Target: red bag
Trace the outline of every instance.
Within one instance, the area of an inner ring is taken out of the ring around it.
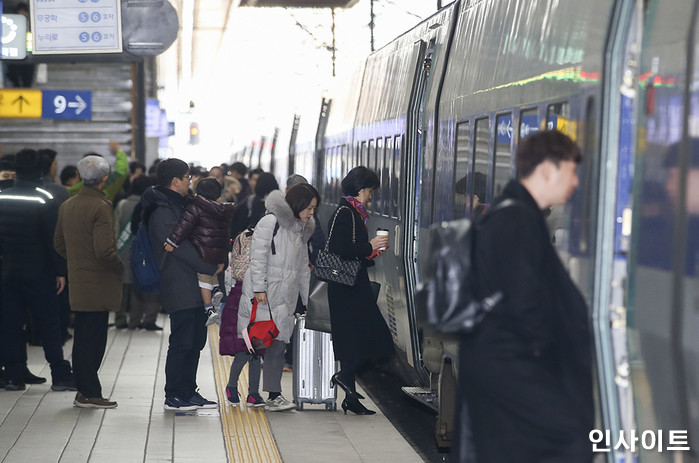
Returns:
[[[279,334],[279,330],[276,326],[272,317],[271,309],[267,306],[270,313],[270,320],[259,321],[255,321],[258,303],[257,299],[253,299],[250,319],[248,327],[242,330],[242,335],[249,352],[253,354],[257,353],[271,346],[274,341]]]

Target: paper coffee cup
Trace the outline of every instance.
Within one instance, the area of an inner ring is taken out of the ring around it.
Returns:
[[[387,236],[389,235],[389,231],[386,229],[377,229],[376,236]],[[378,249],[381,251],[387,250],[386,249],[386,247],[382,247]]]

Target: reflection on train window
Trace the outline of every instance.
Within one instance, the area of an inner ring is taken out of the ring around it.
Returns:
[[[348,156],[348,145],[344,143],[341,147],[341,170],[340,174],[343,179],[345,175],[346,175],[349,169],[348,168],[349,163]]]
[[[368,160],[367,164],[363,164],[367,167],[372,171],[376,173],[376,159],[375,140],[368,140]]]
[[[396,135],[394,139],[393,175],[392,184],[394,186],[393,191],[393,196],[392,200],[396,218],[400,220],[402,217],[400,206],[400,191],[402,187],[400,180],[401,178],[401,165],[403,137],[402,135]]]
[[[582,211],[581,226],[575,228],[579,230],[580,235],[578,240],[580,253],[583,255],[587,254],[588,250],[590,235],[592,231],[593,215],[596,211],[593,210],[593,196],[585,192],[596,191],[597,187],[593,184],[594,182],[593,159],[595,154],[595,148],[597,144],[595,127],[596,125],[596,110],[595,99],[591,96],[587,101],[584,126],[582,132],[583,139],[579,141],[582,151],[583,160],[580,169],[579,167],[581,181],[578,190],[582,196]]]
[[[332,194],[332,179],[331,158],[329,150],[326,154],[324,162],[325,162],[324,169],[324,195],[328,200],[331,204],[330,197]]]
[[[474,217],[482,214],[486,210],[488,198],[486,189],[488,169],[490,130],[490,122],[489,118],[476,119],[475,130],[475,142],[474,147],[475,153],[473,171],[473,181],[471,201],[471,216]]]
[[[366,141],[362,141],[360,147],[360,155],[359,164],[357,165],[368,166],[368,150]]]
[[[341,194],[341,183],[342,175],[340,170],[339,153],[335,152],[333,154],[333,166],[335,182],[335,192],[334,196],[336,200]]]
[[[376,173],[379,179],[379,188],[374,191],[373,198],[375,206],[375,211],[380,214],[385,214],[385,208],[383,198],[385,197],[383,193],[386,189],[384,184],[389,182],[384,175],[384,159],[383,138],[379,137],[376,141],[376,161],[375,165],[376,169]]]
[[[541,127],[538,114],[538,109],[535,108],[533,109],[524,110],[520,112],[519,131],[519,138],[520,140],[533,133],[540,131]]]
[[[573,135],[569,132],[570,110],[570,105],[566,102],[558,102],[560,103],[550,104],[547,109],[547,130],[558,130],[574,139]]]
[[[393,183],[393,139],[390,137],[385,137],[385,159],[384,174],[382,186],[384,189],[384,211],[388,216],[393,217],[395,213],[391,196],[393,189],[399,188],[397,184]]]
[[[496,126],[497,130],[496,134],[495,155],[494,165],[493,194],[494,198],[499,196],[507,183],[512,176],[512,150],[513,126],[512,113],[499,115],[496,120]]]
[[[468,181],[470,154],[470,121],[457,123],[456,138],[456,151],[454,165],[454,180],[455,190],[453,206],[453,218],[457,219],[466,217],[470,205],[468,187]]]

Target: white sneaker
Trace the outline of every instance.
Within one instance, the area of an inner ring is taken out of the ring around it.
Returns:
[[[223,292],[216,288],[213,293],[212,300],[212,304],[215,309],[218,310],[224,296]]]
[[[205,326],[209,326],[213,324],[218,323],[219,317],[219,316],[218,312],[214,309],[209,309],[207,312],[207,320],[205,324]]]
[[[297,407],[291,402],[286,399],[281,395],[273,400],[267,400],[265,408],[270,411],[282,411],[291,410]]]

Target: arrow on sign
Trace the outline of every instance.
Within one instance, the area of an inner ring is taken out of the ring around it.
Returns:
[[[27,105],[30,105],[29,101],[28,101],[21,95],[12,103],[13,105],[19,103],[19,112],[22,113],[23,111],[23,106],[26,102]]]
[[[68,107],[73,108],[77,108],[75,112],[78,115],[85,109],[87,108],[87,105],[83,98],[82,98],[78,95],[76,95],[76,101],[74,102],[70,102],[68,103]]]

